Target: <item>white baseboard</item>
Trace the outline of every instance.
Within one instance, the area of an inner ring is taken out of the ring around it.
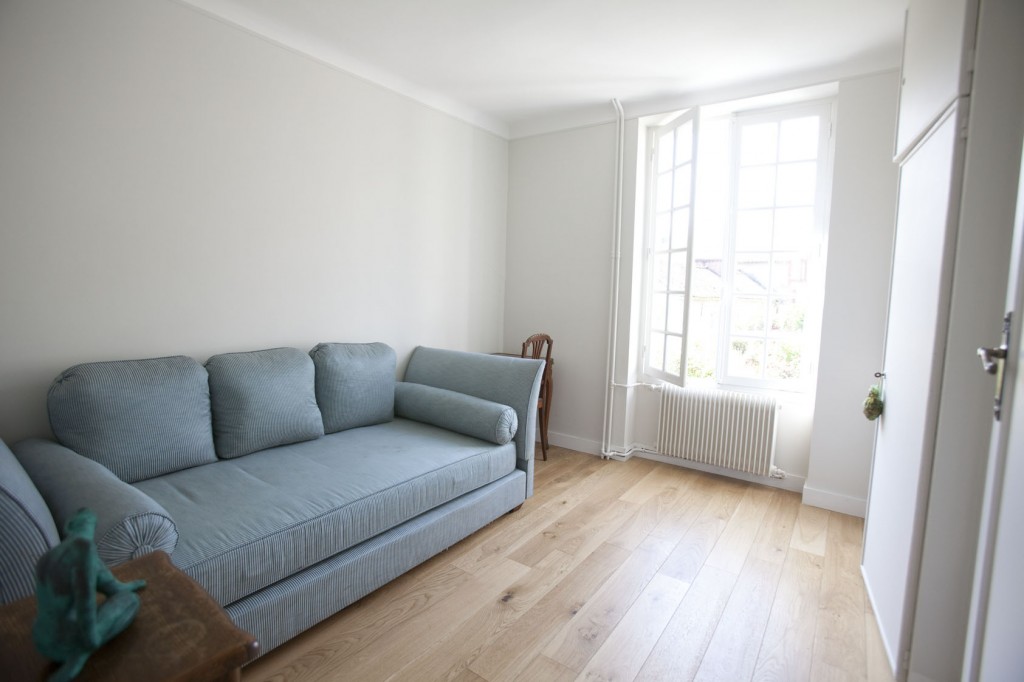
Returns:
[[[548,436],[549,444],[589,454],[599,456],[601,455],[601,443],[599,442],[555,432],[549,432]]]
[[[829,491],[819,489],[804,485],[803,490],[803,503],[808,505],[863,518],[865,517],[867,503],[865,499],[853,497]]]
[[[633,456],[709,473],[783,489],[798,493],[806,490],[805,477],[791,474],[781,479],[753,475],[748,473],[685,460],[680,458],[661,455],[651,452],[651,446],[635,445],[636,450]],[[602,456],[601,443],[560,433],[550,432],[549,437],[550,444],[588,454],[598,456]]]
[[[800,492],[804,487],[805,477],[789,474],[784,478],[776,478],[764,477],[730,469],[694,462],[676,457],[666,456],[649,452],[637,452],[634,456],[673,465],[754,483],[770,486],[795,492]]]

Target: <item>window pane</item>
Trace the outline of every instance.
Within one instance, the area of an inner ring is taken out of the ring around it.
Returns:
[[[758,164],[775,163],[778,137],[778,125],[774,122],[747,125],[742,128],[741,143],[741,155],[740,162],[742,166],[746,166]]]
[[[669,279],[669,289],[673,291],[685,291],[685,284],[687,261],[687,251],[674,251],[671,255],[671,267]]]
[[[666,291],[668,287],[668,273],[669,253],[657,254],[653,257],[652,288],[654,292],[659,292]]]
[[[817,164],[813,161],[780,165],[778,169],[778,189],[775,200],[777,206],[813,206],[815,200],[816,182],[816,170]]]
[[[818,153],[819,127],[819,117],[812,116],[802,118],[785,120],[781,124],[779,147],[779,162],[817,159]]]
[[[665,364],[664,371],[677,376],[682,376],[681,366],[682,368],[682,337],[670,335],[665,337]]]
[[[689,221],[690,213],[689,208],[685,208],[674,211],[672,215],[672,231],[671,248],[676,249],[683,249],[687,248],[689,228]]]
[[[659,174],[657,183],[656,194],[656,211],[660,213],[668,211],[672,208],[672,179],[673,173],[671,171]]]
[[[773,298],[770,307],[770,328],[772,332],[788,334],[798,334],[803,331],[805,322],[806,306],[797,296],[787,298]]]
[[[655,225],[655,238],[652,246],[655,251],[667,251],[670,247],[671,223],[671,213],[659,213],[656,218]]]
[[[738,194],[738,208],[761,208],[772,207],[775,202],[775,192],[776,170],[774,166],[760,167],[744,168],[739,171]]]
[[[763,369],[764,341],[756,339],[736,338],[731,339],[729,350],[728,373],[734,376],[749,378],[761,378]]]
[[[666,330],[666,310],[667,298],[665,293],[657,293],[652,296],[651,313],[651,328],[657,330]]]
[[[700,296],[695,293],[691,297],[687,349],[687,377],[697,379],[714,378],[717,364],[718,337],[719,333],[720,298],[715,296]],[[698,271],[694,270],[695,281]]]
[[[801,378],[802,362],[802,346],[797,342],[787,341],[769,341],[767,347],[767,357],[765,377],[769,379],[784,380],[793,380]]]
[[[731,318],[731,328],[733,333],[764,332],[766,324],[767,302],[767,297],[752,297],[740,296],[733,299]]]
[[[695,259],[691,282],[692,297],[709,297],[720,298],[722,290],[722,277],[721,273],[722,261],[718,259]]]
[[[658,156],[657,171],[660,173],[671,169],[673,165],[673,140],[671,134],[667,134],[660,137],[658,143],[657,158]]]
[[[773,262],[771,291],[776,295],[794,294],[806,291],[808,272],[808,265],[807,258],[803,253],[777,254]]]
[[[666,330],[681,334],[683,331],[683,319],[685,300],[685,294],[673,294],[668,296],[667,325]]]
[[[793,208],[779,209],[775,211],[774,249],[798,251],[807,249],[812,245],[813,237],[814,208],[807,208]]]
[[[692,160],[692,147],[693,125],[692,121],[688,121],[676,129],[675,134],[676,139],[675,162],[677,165]]]
[[[665,338],[664,334],[656,332],[652,332],[650,339],[649,352],[649,363],[652,368],[660,370],[664,370],[664,352]]]
[[[691,179],[692,167],[689,163],[675,169],[674,190],[672,205],[674,207],[688,206],[690,202]]]
[[[768,253],[743,254],[739,253],[736,256],[736,262],[733,280],[734,292],[740,294],[764,294],[768,292],[770,272],[770,258]]]
[[[740,251],[769,251],[772,247],[772,221],[773,215],[770,209],[744,210],[737,212],[736,221],[736,235],[735,250]]]

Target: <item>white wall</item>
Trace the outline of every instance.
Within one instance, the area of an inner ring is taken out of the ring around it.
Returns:
[[[288,345],[306,349],[321,341],[385,341],[404,358],[415,344],[495,351],[502,343],[506,235],[507,143],[502,139],[222,23],[171,0],[15,1],[0,3],[0,285],[0,436],[8,441],[46,432],[45,397],[50,380],[65,367],[83,361],[184,354],[203,360],[213,353]]]
[[[600,448],[608,331],[615,148],[615,126],[610,124],[515,140],[509,144],[509,228],[504,333],[504,347],[509,352],[520,352],[523,339],[536,332],[548,333],[553,337],[554,391],[548,436],[553,443],[596,454]]]
[[[875,428],[862,414],[861,405],[882,366],[883,349],[899,170],[892,160],[899,81],[898,71],[842,82],[839,87],[831,216],[816,401],[804,502],[864,517]]]
[[[593,453],[599,452],[602,438],[612,245],[612,190],[615,160],[614,124],[517,139],[510,142],[508,275],[505,328],[505,348],[512,350],[533,331],[548,331],[555,338],[556,390],[551,419],[552,442]],[[881,338],[856,341],[837,336],[833,325],[854,310],[854,319],[880,330],[884,324],[885,296],[895,206],[896,176],[891,157],[896,111],[896,72],[841,81],[836,138],[835,180],[833,194],[829,255],[829,280],[826,286],[825,313],[829,341],[841,345],[836,352],[822,352],[827,374],[846,376],[843,388],[827,387],[813,406],[807,401],[784,401],[776,462],[800,485],[812,468],[811,424],[817,408],[836,421],[848,420],[865,435],[847,451],[841,438],[835,438],[836,453],[822,432],[813,469],[825,486],[848,475],[844,467],[864,468],[859,480],[837,492],[864,501],[871,453],[871,426],[859,412],[881,352]],[[617,395],[618,418],[629,423],[616,423],[613,434],[629,434],[633,441],[614,445],[653,445],[656,441],[658,395],[638,388],[630,405],[621,389]],[[628,303],[634,205],[629,194],[632,175],[627,168],[622,251],[624,279],[620,300]],[[864,295],[860,275],[867,267],[881,283],[881,292]],[[620,313],[619,360],[631,357],[622,347],[630,321],[628,308]],[[636,120],[628,121],[626,159],[635,159]],[[631,374],[619,366],[615,379],[626,382]],[[871,369],[866,378],[858,370],[862,365]],[[866,249],[871,257],[866,264],[861,256]]]

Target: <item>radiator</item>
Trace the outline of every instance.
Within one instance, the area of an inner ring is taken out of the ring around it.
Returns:
[[[775,397],[710,389],[685,389],[669,384],[663,384],[658,439],[658,452],[664,455],[762,476],[772,476],[776,437],[777,407]]]

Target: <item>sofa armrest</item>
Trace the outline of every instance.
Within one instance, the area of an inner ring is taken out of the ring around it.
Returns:
[[[422,347],[414,349],[405,372],[404,381],[412,383],[423,384],[461,393],[508,406],[516,411],[518,428],[514,437],[517,453],[517,467],[527,474],[527,497],[532,496],[533,488],[534,453],[537,423],[537,408],[544,361]]]
[[[90,508],[97,516],[95,542],[99,556],[109,565],[113,566],[156,550],[172,553],[177,544],[178,534],[173,520],[165,509],[146,494],[120,479],[102,465],[54,442],[42,439],[30,439],[16,443],[12,450],[44,499],[58,528],[62,528],[80,508]]]

